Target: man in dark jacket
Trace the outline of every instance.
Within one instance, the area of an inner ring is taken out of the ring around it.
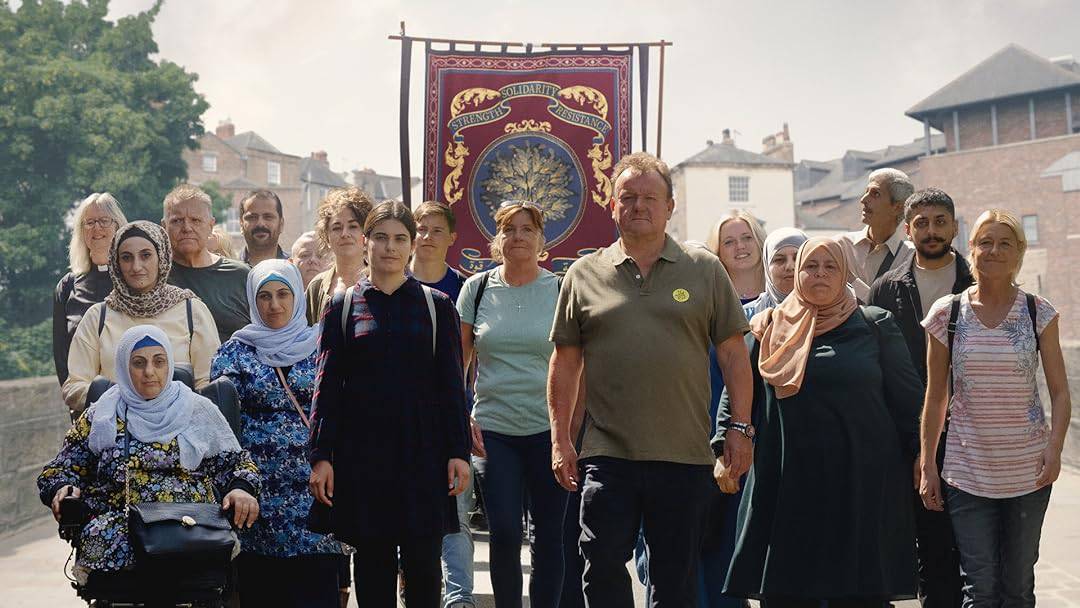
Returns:
[[[871,288],[869,303],[892,312],[904,336],[915,367],[925,384],[927,379],[926,360],[926,334],[920,323],[936,299],[961,292],[973,284],[969,265],[950,245],[958,233],[953,200],[942,190],[929,188],[913,193],[905,202],[905,230],[915,247],[915,255],[909,264],[889,271],[876,280]],[[960,607],[962,598],[959,562],[948,512],[927,511],[915,493],[918,544],[919,598],[924,608]],[[937,457],[940,465],[944,457],[944,448],[940,448]]]

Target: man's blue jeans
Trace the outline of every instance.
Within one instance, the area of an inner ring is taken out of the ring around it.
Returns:
[[[953,487],[946,485],[947,503],[960,555],[961,569],[964,576],[964,608],[1015,608],[1035,606],[1034,588],[1035,584],[1034,566],[1037,561],[1042,527],[1051,492],[1050,486],[1019,497],[996,499],[975,496]]]
[[[445,588],[443,606],[449,606],[459,602],[475,606],[473,597],[474,575],[474,543],[468,523],[469,514],[475,503],[473,491],[475,484],[471,484],[469,488],[457,497],[456,502],[460,532],[444,536],[442,547],[442,563]]]

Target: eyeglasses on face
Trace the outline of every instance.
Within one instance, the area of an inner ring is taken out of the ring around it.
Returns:
[[[115,221],[111,218],[106,217],[102,218],[96,218],[84,220],[82,223],[83,227],[88,229],[92,229],[96,226],[99,226],[103,228],[107,228],[115,225]]]

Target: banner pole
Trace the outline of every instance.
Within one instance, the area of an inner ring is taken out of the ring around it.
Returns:
[[[664,87],[665,63],[665,53],[666,45],[664,40],[661,40],[659,47],[660,56],[659,61],[658,100],[658,110],[656,156],[658,158],[662,158],[661,152],[662,138]]]
[[[399,138],[401,173],[402,201],[407,206],[411,208],[411,184],[409,138],[409,103],[411,64],[411,55],[412,39],[405,36],[405,22],[401,21],[401,68],[399,113],[400,117]]]

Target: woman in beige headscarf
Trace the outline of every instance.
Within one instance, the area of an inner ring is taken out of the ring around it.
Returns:
[[[840,246],[832,239],[814,238],[802,245],[797,256],[794,290],[778,307],[761,312],[751,320],[750,348],[755,380],[754,410],[759,413],[759,429],[746,429],[756,437],[755,461],[747,479],[740,511],[735,552],[725,586],[726,594],[767,600],[770,608],[823,600],[842,600],[842,606],[881,606],[884,600],[915,597],[914,524],[912,510],[912,471],[918,445],[918,415],[922,389],[901,336],[889,312],[873,307],[861,307],[843,281],[848,270]],[[713,447],[722,451],[724,432],[741,432],[719,428]],[[728,406],[726,393],[720,407]]]

